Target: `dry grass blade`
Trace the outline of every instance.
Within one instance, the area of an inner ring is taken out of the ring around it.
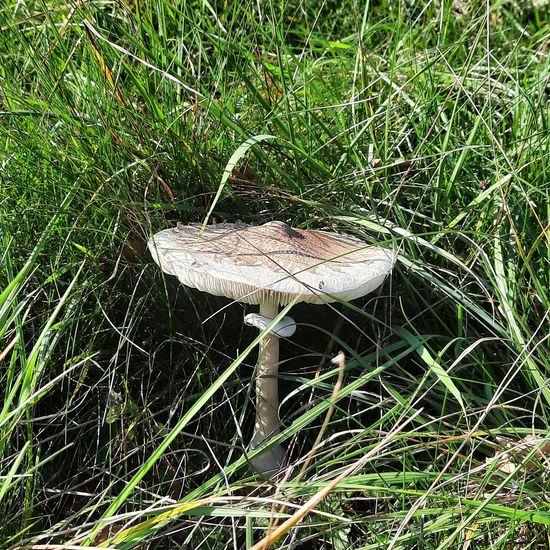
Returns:
[[[312,511],[337,485],[360,469],[367,462],[378,454],[385,448],[392,443],[393,439],[397,435],[423,411],[418,409],[414,414],[401,424],[397,424],[392,430],[387,433],[377,446],[353,463],[334,479],[314,495],[289,518],[260,541],[250,548],[250,550],[266,550]]]

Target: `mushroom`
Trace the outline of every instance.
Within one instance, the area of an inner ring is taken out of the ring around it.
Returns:
[[[178,224],[176,228],[160,231],[149,240],[149,249],[154,259],[164,272],[177,276],[184,285],[241,302],[260,305],[259,315],[255,313],[245,316],[245,322],[264,331],[277,315],[279,306],[287,305],[294,300],[318,304],[340,300],[347,301],[360,297],[376,289],[393,267],[395,256],[391,250],[370,246],[355,237],[322,231],[297,229],[279,221],[273,221],[260,226],[254,226],[242,223],[224,223],[205,226]],[[260,342],[256,383],[256,417],[250,449],[255,449],[280,432],[278,386],[279,338],[291,336],[297,327],[290,317],[283,317]],[[284,448],[278,445],[271,447],[251,462],[255,470],[266,477],[280,469],[284,461]]]

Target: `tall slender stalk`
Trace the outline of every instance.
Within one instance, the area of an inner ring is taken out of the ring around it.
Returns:
[[[279,401],[278,392],[279,340],[274,334],[269,334],[260,342],[259,349],[258,369],[256,381],[256,415],[253,435],[250,446],[253,450],[271,437],[278,434],[280,430],[280,422],[278,412]],[[253,460],[254,468],[261,473],[268,474],[279,469],[282,463],[284,452],[282,446],[275,446]],[[260,315],[270,319],[276,318],[278,311],[278,305],[265,303],[260,305]]]

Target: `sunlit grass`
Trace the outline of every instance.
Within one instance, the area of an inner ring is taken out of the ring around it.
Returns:
[[[239,3],[166,1],[65,3],[9,2],[0,7],[0,283],[0,507],[2,547],[82,543],[123,548],[250,548],[330,486],[331,491],[297,523],[291,522],[276,543],[290,549],[309,542],[316,548],[541,547],[548,543],[548,376],[549,210],[548,7],[538,3],[447,2]],[[303,228],[329,228],[397,249],[400,261],[378,294],[345,305],[293,307],[298,333],[282,344],[280,377],[282,432],[275,441],[289,448],[289,469],[269,484],[250,473],[245,445],[252,430],[255,332],[242,324],[244,307],[185,288],[161,274],[144,249],[150,233],[178,223],[208,220],[258,223],[279,219]],[[329,362],[341,349],[346,355],[343,387],[332,395],[340,370]]]

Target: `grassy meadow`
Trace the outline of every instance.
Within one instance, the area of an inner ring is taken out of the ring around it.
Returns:
[[[92,0],[3,0],[0,11],[0,548],[267,549],[547,548],[550,543],[550,356],[549,352],[550,272],[550,4],[543,0],[332,1]],[[145,249],[147,238],[164,227],[207,220],[261,224],[276,218],[299,228],[332,230],[395,249],[399,255],[394,271],[377,292],[351,303],[293,306],[297,335],[280,343],[281,443],[288,449],[289,467],[268,483],[250,471],[247,447],[254,421],[253,385],[258,333],[241,319],[255,308],[186,288],[161,272]],[[342,350],[346,362],[330,362]]]

